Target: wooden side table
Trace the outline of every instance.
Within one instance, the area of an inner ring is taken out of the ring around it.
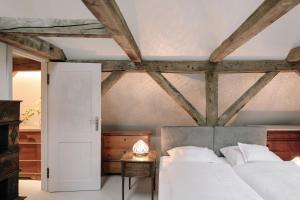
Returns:
[[[124,200],[124,185],[125,177],[129,177],[129,189],[131,189],[131,177],[150,177],[152,181],[151,186],[151,199],[153,200],[153,196],[155,188],[156,165],[157,153],[154,151],[150,151],[148,155],[147,156],[139,157],[134,155],[132,151],[129,151],[121,157],[121,165],[122,185],[122,200]]]

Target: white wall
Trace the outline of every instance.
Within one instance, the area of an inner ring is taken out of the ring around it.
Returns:
[[[139,130],[148,129],[158,133],[161,126],[170,125],[192,126],[196,124],[189,115],[172,100],[147,74],[141,73],[127,73],[122,77],[120,81],[109,90],[102,98],[102,124],[104,130]],[[255,97],[254,97],[230,123],[230,125],[251,125],[255,124],[286,125],[300,125],[300,77],[294,73],[280,73]],[[221,74],[219,78],[219,115],[223,113],[233,102],[257,80],[263,75],[261,74]],[[205,79],[203,74],[164,74],[171,83],[205,116]],[[104,73],[103,78],[109,74]]]
[[[3,43],[0,43],[0,100],[10,100],[12,96],[11,92],[12,82],[11,75],[12,77],[12,49],[7,45]]]
[[[16,100],[22,100],[21,107],[21,117],[22,119],[22,114],[27,110],[31,108],[40,110],[41,90],[41,72],[39,71],[30,71],[28,72],[18,72],[14,73],[13,80],[13,99]],[[40,116],[36,112],[35,115],[31,117],[28,121],[23,122],[20,127],[23,128],[27,128],[40,129]]]

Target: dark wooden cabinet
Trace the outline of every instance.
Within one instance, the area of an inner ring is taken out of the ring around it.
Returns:
[[[108,132],[103,131],[102,134],[102,172],[105,174],[120,174],[121,172],[121,164],[120,160],[123,155],[128,151],[132,149],[133,145],[140,139],[147,143],[150,147],[151,133],[150,131],[118,131]]]
[[[11,200],[22,199],[18,195],[18,190],[19,168],[19,148],[18,143],[20,118],[19,120],[20,112],[20,101],[2,101],[1,99],[0,104],[0,200]]]
[[[281,128],[277,127],[279,128],[268,128],[267,131],[267,144],[270,150],[277,154],[281,158],[286,161],[291,160],[296,157],[300,155],[300,126],[299,128],[295,127],[285,127]]]

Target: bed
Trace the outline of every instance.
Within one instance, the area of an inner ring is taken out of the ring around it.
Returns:
[[[300,166],[298,166],[293,162],[286,161],[280,162],[272,162],[260,161],[258,162],[250,162],[242,165],[238,165],[233,167],[234,171],[265,200],[300,200]],[[247,134],[241,134],[239,129],[238,131],[235,127],[219,127],[215,129],[214,134],[215,141],[214,148],[216,152],[220,155],[219,149],[226,146],[235,145],[239,142],[247,140],[249,141],[244,143],[251,143],[264,145],[264,141],[263,137],[267,137],[259,129],[255,130],[251,129],[251,134],[245,135]],[[226,138],[227,134],[232,134],[236,136],[234,140],[231,136],[227,137]],[[254,137],[246,139],[243,137]],[[244,127],[245,131],[249,127]]]
[[[235,172],[250,186],[262,197],[266,200],[300,200],[300,166],[297,166],[294,162],[285,161],[283,162],[255,162],[237,166],[234,167]]]
[[[217,148],[228,143],[226,140],[219,141],[215,136],[215,128],[209,127],[164,127],[161,131],[161,150],[162,156],[160,161],[159,186],[159,200],[178,200],[187,199],[192,200],[196,199],[217,200],[262,200],[262,198],[235,173],[228,163],[224,162],[216,163],[192,162],[173,162],[169,156],[166,156],[169,149],[180,146],[191,146],[206,147],[212,149]],[[241,140],[245,142],[256,142],[257,138],[247,136],[240,138],[241,134],[230,133],[228,137],[231,138],[230,141]],[[261,135],[258,136],[262,138]]]

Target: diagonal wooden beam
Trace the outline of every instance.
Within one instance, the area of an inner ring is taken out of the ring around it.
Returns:
[[[63,19],[50,19],[28,18],[18,18],[4,17],[0,17],[0,32],[5,33],[13,33],[23,35],[35,36],[52,37],[81,37],[106,38],[110,38],[111,36],[105,29],[103,25],[97,20],[85,19],[73,19],[69,20]]]
[[[205,125],[205,119],[189,101],[172,85],[161,73],[157,72],[148,72],[148,73],[151,77],[166,93],[180,106],[192,117],[199,126],[201,125]]]
[[[114,0],[82,0],[86,6],[94,15],[105,27],[107,31],[111,33],[111,34],[114,39],[126,53],[131,60],[138,63],[142,60],[140,51],[133,37],[123,16],[118,6]]]
[[[232,118],[233,117],[258,93],[279,73],[280,72],[269,72],[264,75],[252,86],[237,100],[219,117],[218,121],[218,125],[223,126],[227,124]]]
[[[221,61],[225,57],[241,46],[257,34],[263,30],[279,18],[285,14],[300,3],[300,0],[265,0],[251,16],[231,35],[212,53],[210,57],[210,61],[215,63]]]
[[[8,44],[12,46],[29,52],[33,54],[34,55],[49,59],[55,61],[62,61],[66,60],[65,54],[64,54],[63,50],[48,42],[36,37],[28,36],[21,36],[9,33],[0,33],[0,41],[4,43]]]
[[[215,126],[217,122],[218,118],[218,73],[214,72],[210,70],[205,73],[206,83],[206,125],[211,126]]]
[[[295,71],[296,74],[300,76],[300,71]]]
[[[299,62],[300,60],[300,46],[292,49],[291,49],[288,55],[286,60],[288,61],[286,62]]]
[[[115,84],[119,81],[126,72],[124,71],[113,71],[115,72],[111,72],[111,73],[106,79],[102,81],[101,88],[102,86],[101,93],[102,96],[106,94],[113,86]]]

